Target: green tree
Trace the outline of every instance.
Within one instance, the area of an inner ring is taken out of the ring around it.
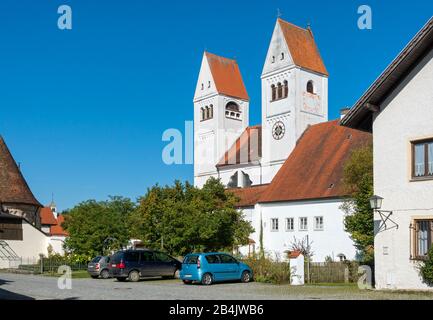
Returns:
[[[202,189],[196,188],[187,182],[183,184],[177,180],[173,186],[155,186],[149,189],[144,197],[140,198],[140,204],[131,216],[130,221],[130,228],[132,236],[142,240],[147,247],[163,249],[174,255],[182,255],[194,251],[209,251],[231,249],[235,246],[247,244],[249,234],[253,231],[251,225],[242,219],[242,213],[236,210],[235,205],[238,200],[232,193],[227,192],[218,179],[209,179]]]
[[[374,218],[372,208],[371,210],[369,200],[373,193],[373,156],[372,145],[366,145],[355,150],[345,164],[343,181],[344,181],[345,190],[349,197],[344,203],[342,207],[346,214],[344,223],[346,231],[350,233],[353,240],[360,254],[361,262],[372,265],[374,262]]]
[[[423,279],[424,283],[425,283],[429,286],[433,286],[433,248],[429,250],[427,258],[424,262],[421,263],[420,269],[420,273]]]
[[[90,200],[80,203],[65,214],[65,221],[62,225],[69,234],[65,242],[65,246],[68,252],[82,258],[82,260],[87,260],[97,255],[106,254],[109,249],[118,249],[125,245],[129,239],[129,233],[127,227],[127,222],[131,213],[135,208],[135,204],[130,199],[119,197],[110,197],[108,201],[100,201]],[[112,240],[106,241],[108,239]]]

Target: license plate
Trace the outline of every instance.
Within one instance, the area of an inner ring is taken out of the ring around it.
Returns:
[[[116,264],[114,264],[110,265],[114,268],[116,267]]]
[[[186,277],[184,278],[191,278],[193,276],[188,274],[184,276]]]

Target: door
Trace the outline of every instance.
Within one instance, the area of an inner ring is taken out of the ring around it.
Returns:
[[[173,276],[176,270],[177,266],[174,259],[168,255],[164,253],[160,252],[154,252],[155,259],[155,263],[157,270],[159,276]]]
[[[225,272],[224,265],[221,264],[220,258],[218,254],[209,254],[211,255],[206,255],[205,258],[207,262],[207,269],[206,271],[210,272],[213,276],[215,281],[224,281],[226,280],[226,276]]]
[[[137,270],[140,271],[139,257],[139,253],[135,251],[127,251],[124,256],[125,261],[124,262],[126,266],[126,270],[125,271],[129,273],[129,272],[133,270]]]
[[[155,276],[156,272],[155,267],[155,261],[154,257],[153,252],[147,251],[141,251],[140,254],[140,272],[143,277],[150,277]]]
[[[219,256],[221,263],[223,274],[224,280],[233,280],[238,279],[240,278],[239,271],[239,264],[236,259],[229,255],[225,254],[224,254],[219,255]]]

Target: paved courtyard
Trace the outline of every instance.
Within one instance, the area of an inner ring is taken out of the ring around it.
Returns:
[[[243,300],[276,300],[281,299],[290,300],[309,299],[313,300],[328,299],[433,299],[433,293],[415,293],[362,291],[353,286],[317,286],[295,287],[256,283],[242,284],[238,283],[218,284],[208,287],[197,285],[186,286],[182,284],[180,280],[143,280],[137,283],[121,283],[114,280],[72,279],[72,290],[59,290],[57,284],[58,278],[54,277],[0,273],[0,299],[34,299],[43,300],[52,299],[91,300],[96,299],[100,300],[111,299],[119,300],[128,299],[138,299],[142,300],[155,299],[171,300],[180,299],[187,299],[232,300],[236,299]]]

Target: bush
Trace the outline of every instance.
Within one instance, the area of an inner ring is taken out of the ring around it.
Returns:
[[[255,281],[260,282],[278,284],[290,283],[290,271],[289,264],[284,262],[274,261],[272,259],[264,257],[260,258],[255,257],[251,257],[243,260],[243,261],[250,266],[253,271]]]
[[[420,267],[420,273],[423,279],[424,283],[425,283],[430,286],[433,286],[433,247],[428,253],[427,260],[423,262],[423,263]]]

